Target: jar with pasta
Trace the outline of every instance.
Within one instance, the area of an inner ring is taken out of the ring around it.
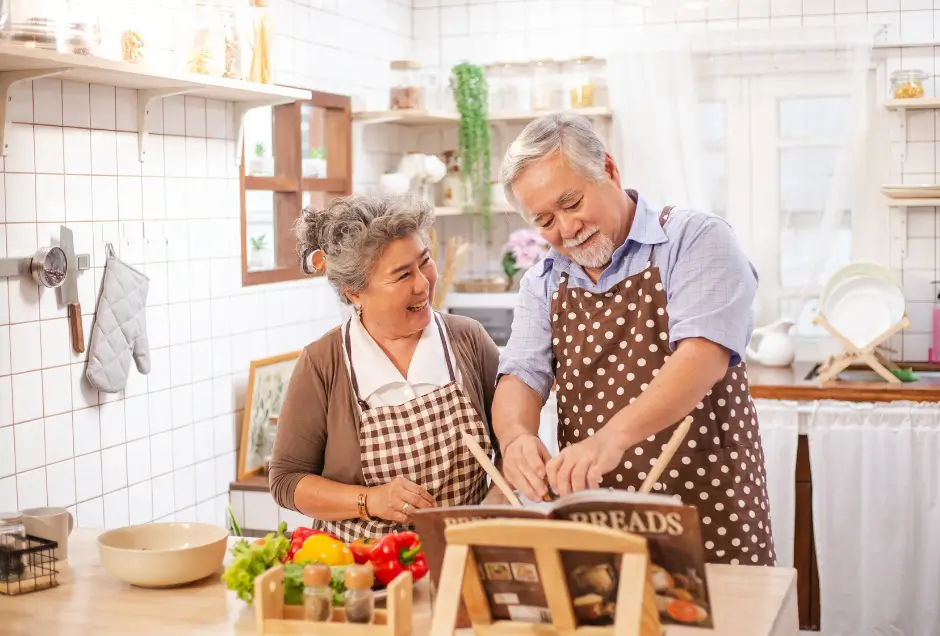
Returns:
[[[891,97],[896,99],[920,98],[925,96],[924,83],[928,76],[922,71],[918,70],[898,70],[893,73],[891,77]]]
[[[219,6],[212,0],[186,0],[179,25],[180,44],[177,48],[178,66],[187,72],[218,77],[222,76],[226,69],[226,45],[224,24]]]
[[[564,73],[568,99],[566,106],[576,109],[593,107],[595,103],[594,84],[591,76],[590,65],[594,59],[590,57],[579,57],[571,60],[565,64]]]
[[[247,76],[247,80],[267,84],[273,84],[274,80],[272,63],[274,30],[273,21],[269,7],[269,0],[250,0],[252,8],[251,43],[251,61]]]

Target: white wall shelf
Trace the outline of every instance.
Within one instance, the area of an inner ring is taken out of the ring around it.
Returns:
[[[447,308],[463,307],[482,308],[500,308],[515,309],[517,302],[518,292],[500,292],[482,293],[448,292],[444,303]]]
[[[437,217],[463,216],[464,214],[462,207],[448,206],[439,206],[434,209],[436,218]],[[510,214],[514,212],[514,210],[511,206],[501,205],[493,205],[491,208],[491,212],[495,214]]]
[[[458,123],[460,119],[459,115],[446,113],[436,113],[419,110],[402,110],[372,111],[361,111],[353,114],[354,121],[364,124],[374,124],[387,123],[408,126],[450,125]],[[489,121],[494,124],[520,124],[533,120],[549,112],[522,112],[489,116]],[[595,107],[594,108],[570,109],[591,119],[609,119],[612,115],[610,108]]]
[[[940,109],[940,98],[934,98],[925,97],[921,98],[895,99],[887,99],[884,105],[887,110],[915,110]]]
[[[62,54],[54,51],[0,43],[0,119],[4,123],[0,130],[0,151],[6,156],[8,147],[5,141],[8,116],[9,90],[17,82],[52,76],[61,76],[69,80],[138,90],[138,134],[140,161],[144,161],[149,130],[146,116],[153,100],[182,94],[235,103],[233,125],[238,134],[236,160],[240,162],[244,114],[253,108],[278,105],[312,98],[311,91],[181,72],[174,72],[150,68],[145,64],[137,64],[88,56]]]

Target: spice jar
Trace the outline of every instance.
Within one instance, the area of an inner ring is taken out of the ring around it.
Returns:
[[[891,80],[891,94],[894,99],[922,98],[925,94],[923,82],[927,79],[927,75],[923,71],[917,70],[899,70],[892,73]]]
[[[247,26],[247,15],[243,5],[232,0],[228,0],[220,9],[220,17],[224,33],[225,51],[225,66],[223,77],[240,80],[244,79],[251,59],[246,59],[246,51],[250,49],[246,36],[249,30]]]
[[[372,588],[374,581],[374,573],[371,567],[366,565],[349,565],[344,574],[345,591],[344,596],[344,606],[346,622],[351,623],[368,624],[372,622],[374,613],[374,594]]]
[[[225,32],[220,11],[213,0],[188,0],[179,22],[181,29],[180,34],[182,40],[176,50],[182,56],[178,63],[186,72],[221,77],[226,69],[226,49]]]
[[[420,110],[424,108],[424,87],[421,75],[421,66],[418,62],[403,60],[397,60],[390,63],[392,78],[392,86],[390,90],[390,110],[409,109]]]
[[[18,552],[27,547],[26,531],[22,516],[19,512],[13,513],[0,513],[0,581],[6,581],[18,579],[25,573],[26,567],[22,557]]]
[[[315,622],[330,622],[332,618],[332,605],[333,597],[331,585],[332,572],[329,566],[317,563],[306,565],[303,572],[305,620]]]
[[[559,110],[563,107],[562,100],[563,94],[561,85],[558,76],[558,63],[550,59],[532,61],[532,73],[531,110],[536,112],[543,111]]]
[[[62,30],[58,45],[59,52],[80,55],[95,55],[101,43],[101,31],[99,21],[99,0],[69,0],[67,20]]]
[[[594,106],[594,84],[592,80],[589,65],[594,60],[591,56],[572,59],[566,66],[565,73],[568,97],[568,108],[589,108]]]

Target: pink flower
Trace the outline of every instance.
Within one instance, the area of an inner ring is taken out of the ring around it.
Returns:
[[[503,248],[504,254],[512,258],[517,269],[523,270],[528,269],[538,262],[545,258],[549,250],[549,246],[536,229],[529,228],[513,231],[509,236]]]

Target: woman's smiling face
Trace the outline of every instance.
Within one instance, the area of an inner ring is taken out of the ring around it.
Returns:
[[[381,325],[382,330],[390,337],[405,337],[423,331],[431,319],[431,306],[437,278],[437,269],[427,247],[419,234],[413,233],[405,237],[389,242],[376,261],[366,289],[358,294],[349,294],[350,300],[356,305],[361,305],[363,320],[375,325]]]

